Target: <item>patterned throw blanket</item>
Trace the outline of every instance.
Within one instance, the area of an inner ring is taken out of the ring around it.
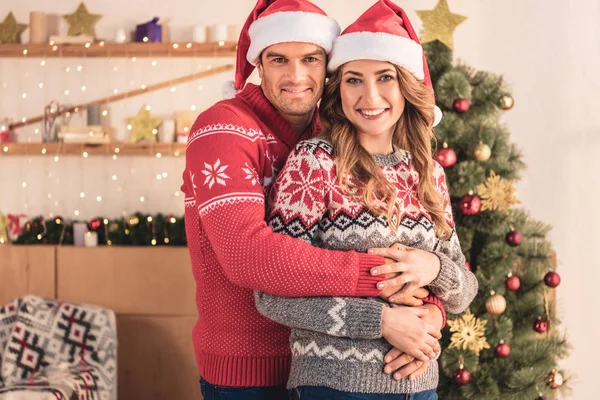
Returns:
[[[0,400],[116,400],[117,352],[116,319],[113,312],[99,307],[81,304],[66,303],[34,296],[24,296],[0,308]]]

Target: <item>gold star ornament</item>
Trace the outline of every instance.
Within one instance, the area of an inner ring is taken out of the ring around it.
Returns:
[[[519,203],[517,197],[515,188],[513,186],[515,182],[514,180],[506,180],[491,170],[490,175],[484,183],[477,186],[476,190],[481,200],[481,210],[500,210],[507,214],[511,206]]]
[[[127,119],[128,127],[131,131],[131,141],[135,143],[142,141],[146,141],[154,143],[157,141],[157,128],[162,124],[162,119],[150,115],[150,106],[144,105],[135,117],[129,118]]]
[[[0,25],[0,44],[14,44],[21,43],[21,34],[27,29],[28,25],[24,24],[20,24],[16,22],[16,20],[11,11]]]
[[[488,321],[477,318],[468,310],[459,318],[452,321],[447,321],[448,325],[453,333],[451,337],[451,343],[448,348],[463,348],[463,350],[468,349],[472,351],[478,356],[481,350],[490,348],[484,335],[487,322]]]
[[[455,28],[467,19],[467,17],[457,14],[451,13],[446,0],[440,0],[433,10],[417,10],[416,12],[423,22],[423,32],[420,41],[423,44],[437,40],[443,43],[449,48],[453,50],[453,35]]]
[[[93,14],[89,13],[84,3],[82,2],[74,13],[65,15],[63,17],[69,25],[68,36],[74,36],[83,35],[95,37],[95,26],[102,17],[101,15]]]

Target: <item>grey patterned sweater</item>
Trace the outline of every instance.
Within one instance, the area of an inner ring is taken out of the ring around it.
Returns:
[[[478,286],[476,278],[464,265],[464,259],[454,227],[450,203],[447,208],[447,219],[453,229],[450,238],[442,241],[437,238],[430,216],[417,199],[416,187],[419,177],[411,162],[410,153],[397,148],[392,155],[374,157],[386,176],[398,190],[397,202],[400,206],[400,228],[394,233],[389,227],[385,217],[377,217],[352,196],[344,195],[337,184],[335,157],[332,146],[321,137],[300,142],[289,157],[272,190],[268,220],[272,230],[299,238],[323,248],[364,252],[371,247],[388,247],[396,242],[433,252],[440,258],[441,268],[438,276],[429,286],[430,291],[441,299],[447,311],[457,313],[464,311],[476,295]],[[287,298],[256,292],[256,304],[259,312],[277,322],[292,328],[290,342],[292,353],[292,364],[288,387],[309,386],[321,386],[349,392],[376,393],[413,393],[436,388],[438,383],[438,364],[432,360],[428,369],[419,379],[411,381],[406,378],[398,381],[383,372],[383,357],[392,347],[382,338],[381,321],[384,303],[379,299],[329,297]],[[436,162],[433,176],[437,189],[449,200],[444,171]]]

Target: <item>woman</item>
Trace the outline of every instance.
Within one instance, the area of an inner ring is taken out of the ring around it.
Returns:
[[[405,285],[402,292],[392,297],[405,296],[407,304],[425,286],[442,301],[448,311],[458,313],[464,311],[477,293],[477,282],[473,274],[464,267],[464,258],[455,232],[443,168],[432,159],[431,141],[434,118],[433,93],[421,47],[403,11],[390,1],[381,0],[368,10],[336,40],[328,67],[331,74],[321,104],[321,120],[326,130],[325,136],[299,143],[282,170],[272,191],[269,222],[274,231],[290,234],[325,248],[362,251],[396,245],[397,249],[382,253],[400,260],[388,270],[373,273],[401,272],[397,279]],[[401,363],[399,355],[411,351],[410,347],[394,348],[382,337],[386,328],[380,321],[391,306],[379,299],[321,298],[283,298],[257,292],[257,308],[264,315],[291,328],[292,366],[288,385],[296,399],[401,399],[408,398],[420,400],[437,399],[438,367],[435,359],[430,359],[409,375],[393,373]]]

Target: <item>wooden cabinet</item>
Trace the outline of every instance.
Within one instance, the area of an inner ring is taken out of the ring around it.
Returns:
[[[118,374],[118,391],[120,399],[172,399],[183,400],[200,398],[199,381],[192,341],[192,330],[197,318],[195,303],[195,286],[187,248],[159,247],[106,246],[94,248],[47,246],[39,245],[29,246],[0,245],[0,303],[4,304],[21,295],[32,294],[68,301],[93,304],[109,308],[116,312],[119,345]]]

